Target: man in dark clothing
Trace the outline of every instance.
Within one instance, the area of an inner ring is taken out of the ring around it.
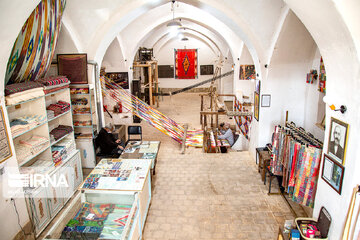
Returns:
[[[329,146],[329,152],[332,153],[340,159],[343,160],[344,154],[344,150],[342,146],[341,148],[340,141],[342,140],[341,137],[341,130],[339,126],[335,126],[333,133],[333,137],[334,141],[330,141]]]
[[[120,156],[121,153],[124,148],[123,143],[122,144],[120,140],[115,139],[115,138],[112,133],[113,128],[110,124],[105,127],[101,129],[96,140],[96,144],[100,146],[101,152],[103,154],[109,155],[113,155],[117,157]]]

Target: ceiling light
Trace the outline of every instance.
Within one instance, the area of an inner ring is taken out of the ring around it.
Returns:
[[[175,0],[172,1],[172,6],[171,10],[173,13],[173,17],[172,21],[167,24],[167,27],[180,27],[182,26],[180,22],[176,21],[175,22],[174,16],[175,12],[175,8],[174,3],[175,5]]]
[[[183,41],[187,41],[190,40],[186,37],[184,37],[180,40]]]

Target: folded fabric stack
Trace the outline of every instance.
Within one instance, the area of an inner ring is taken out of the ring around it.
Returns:
[[[55,115],[54,111],[50,110],[46,110],[47,114],[47,119],[51,119],[55,117]]]
[[[60,115],[61,114],[70,110],[70,104],[66,102],[62,101],[58,101],[58,102],[54,104],[50,104],[46,109],[50,111],[52,111],[54,112],[54,116]]]
[[[44,174],[53,170],[54,168],[55,167],[53,162],[48,160],[41,159],[37,159],[31,166],[25,167],[21,167],[19,171],[20,171],[21,174],[35,174],[33,173],[40,174]]]
[[[72,99],[71,102],[72,105],[87,105],[88,101],[88,99],[86,98],[75,98],[77,99]]]
[[[49,145],[49,141],[50,140],[45,137],[34,135],[29,139],[25,140],[21,140],[16,144],[15,145],[16,155],[20,163],[25,160],[38,153],[48,146]]]
[[[71,94],[89,94],[89,88],[71,88],[70,91]]]
[[[52,152],[53,160],[55,164],[55,166],[57,166],[73,152],[75,151],[75,142],[71,139],[65,139],[56,144],[52,147]]]
[[[72,132],[73,130],[74,129],[70,126],[63,125],[59,125],[58,127],[53,129],[50,133],[50,134],[55,140],[55,141],[68,134]]]
[[[44,95],[43,89],[43,85],[41,83],[35,82],[25,82],[23,83],[18,83],[14,84],[6,85],[5,90],[5,96],[6,105],[11,105],[15,104],[32,99],[33,98],[39,97]]]
[[[63,160],[67,158],[67,151],[65,147],[61,146],[52,146],[51,148],[53,161],[55,165],[55,167],[61,164]]]
[[[39,79],[37,82],[41,83],[44,87],[43,88],[44,93],[47,94],[57,91],[64,88],[68,88],[70,81],[68,80],[66,76],[52,76],[47,78]]]
[[[20,134],[38,125],[39,125],[45,121],[45,116],[41,115],[33,115],[29,116],[21,117],[13,119],[10,123],[11,131],[12,135],[15,136]]]
[[[82,207],[80,209],[74,218],[69,221],[63,231],[61,235],[61,239],[121,239],[123,231],[131,209],[131,205],[100,204],[83,203]]]
[[[74,126],[91,126],[91,121],[89,120],[87,121],[74,121]]]
[[[85,108],[74,108],[73,110],[73,114],[90,114],[90,108],[83,107]]]

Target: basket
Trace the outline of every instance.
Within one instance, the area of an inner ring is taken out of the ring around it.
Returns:
[[[331,222],[331,217],[327,210],[323,207],[322,207],[320,211],[318,220],[317,220],[313,218],[296,218],[295,221],[297,228],[298,229],[300,233],[301,239],[306,240],[311,240],[316,239],[327,240],[328,238],[328,233]],[[301,229],[301,224],[305,224],[303,223],[315,225],[318,230],[319,230],[321,234],[321,238],[312,238],[306,237],[303,233]]]

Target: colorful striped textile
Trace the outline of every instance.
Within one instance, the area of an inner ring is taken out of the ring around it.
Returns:
[[[252,116],[234,116],[234,118],[239,129],[246,139],[250,140],[249,131],[250,133],[250,128],[252,120]],[[242,110],[242,105],[238,99],[236,97],[234,103],[235,111],[241,112]]]
[[[283,177],[282,185],[289,194],[293,201],[306,206],[313,207],[315,196],[322,150],[319,146],[315,146],[305,143],[305,140],[302,140],[297,133],[288,128],[276,126],[273,136],[272,148],[272,158],[270,164],[270,170],[274,175],[278,175]]]
[[[186,146],[197,147],[202,147],[203,145],[203,130],[188,130],[187,133],[186,142]]]
[[[65,0],[42,0],[31,14],[21,29],[12,49],[8,62],[5,79],[5,85],[15,83],[33,81],[44,76],[49,68],[54,55],[57,42],[60,30],[62,16],[65,6]]]
[[[59,85],[63,83],[68,83],[70,82],[66,76],[50,76],[52,77],[42,78],[37,80],[37,82],[39,82],[46,86],[52,86]]]
[[[42,87],[44,86],[40,83],[36,82],[26,82],[22,83],[18,83],[7,85],[5,87],[5,96],[6,96],[17,93],[22,92],[27,90],[37,88]]]
[[[160,131],[164,133],[173,138],[177,142],[181,143],[184,135],[184,128],[174,121],[155,109],[150,106],[138,98],[134,96],[112,81],[108,78],[103,76],[100,79],[102,83],[103,96],[104,94],[117,103],[121,102],[122,106],[129,111],[131,110],[134,114],[154,127]],[[110,91],[115,90],[117,91]]]

